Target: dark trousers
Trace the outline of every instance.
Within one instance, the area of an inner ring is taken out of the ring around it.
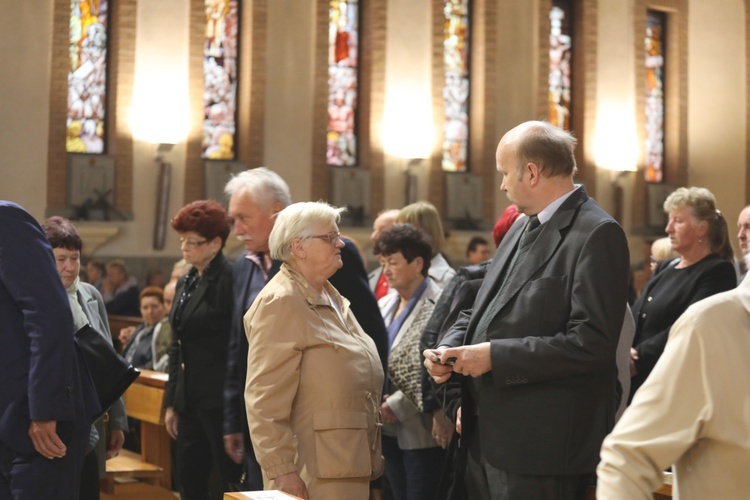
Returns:
[[[221,409],[213,410],[200,410],[192,409],[179,412],[178,429],[178,437],[176,445],[177,455],[177,473],[179,484],[179,490],[182,500],[206,500],[211,498],[210,480],[212,467],[216,466],[220,480],[221,486],[215,498],[222,498],[223,492],[228,490],[229,483],[238,481],[241,474],[241,466],[231,461],[224,451],[222,422],[223,416]]]
[[[80,485],[79,500],[100,500],[100,482],[98,458],[94,449],[85,456],[82,469]]]
[[[409,450],[400,450],[396,437],[382,436],[382,449],[385,460],[385,475],[389,484],[393,500],[431,500],[435,498],[445,455],[445,451],[439,447]]]
[[[77,500],[79,492],[79,485],[85,450],[89,435],[89,426],[64,422],[57,422],[57,434],[66,446],[67,450],[65,457],[50,460],[35,452],[28,454],[19,454],[0,441],[0,500]]]
[[[249,435],[249,431],[245,429],[244,437],[245,449],[245,454],[243,460],[243,466],[246,477],[247,486],[250,491],[263,490],[263,473],[255,455]]]
[[[481,500],[583,500],[587,487],[593,480],[593,474],[577,475],[526,475],[500,470],[488,463],[482,451],[479,439],[471,439],[468,451],[465,482],[467,490],[466,498]]]

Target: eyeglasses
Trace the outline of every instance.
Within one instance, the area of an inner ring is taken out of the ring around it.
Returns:
[[[340,231],[333,231],[323,235],[316,235],[306,237],[308,238],[313,238],[320,239],[327,242],[331,244],[335,244],[336,242],[340,240]]]
[[[180,247],[184,245],[190,248],[197,248],[204,245],[209,241],[207,240],[197,241],[189,239],[181,238],[179,238]]]

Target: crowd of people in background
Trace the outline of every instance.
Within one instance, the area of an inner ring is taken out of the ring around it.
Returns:
[[[496,158],[503,190],[513,202],[496,221],[491,242],[480,234],[468,241],[464,266],[455,269],[446,253],[446,231],[437,208],[425,201],[382,212],[375,217],[371,237],[377,266],[368,274],[357,246],[339,230],[342,209],[320,202],[293,203],[287,183],[276,173],[263,167],[236,174],[226,186],[228,209],[212,199],[190,202],[172,218],[183,259],[175,264],[166,285],[160,270],[149,273],[142,288],[122,260],[88,259],[81,274],[83,245],[73,223],[61,217],[50,217],[39,229],[17,205],[0,203],[0,225],[16,226],[51,272],[56,268],[53,293],[22,288],[10,267],[21,257],[0,237],[0,315],[19,332],[49,328],[23,323],[23,310],[36,302],[11,297],[39,293],[46,305],[65,308],[64,330],[71,334],[87,323],[121,344],[123,358],[138,368],[167,372],[165,423],[176,450],[175,482],[182,499],[218,498],[228,489],[278,489],[305,499],[367,499],[373,487],[389,499],[579,499],[596,487],[600,498],[647,498],[661,483],[661,471],[675,463],[676,487],[684,498],[735,498],[750,485],[739,466],[750,460],[749,395],[722,386],[748,377],[748,316],[750,309],[746,261],[750,252],[750,206],[740,212],[738,242],[744,258],[734,258],[728,225],[711,191],[696,187],[676,189],[664,202],[667,237],[653,242],[648,282],[632,302],[629,248],[622,227],[574,182],[576,139],[545,122],[526,122],[507,133],[499,143]],[[63,498],[98,498],[98,482],[106,459],[119,453],[129,428],[122,400],[109,410],[109,420],[78,426],[78,455],[65,462],[65,472],[81,478]],[[25,474],[6,464],[15,451],[63,457],[54,427],[38,427],[51,441],[35,439],[14,445],[4,422],[0,428],[0,477]],[[31,396],[17,396],[32,406],[12,416],[13,401],[2,396],[2,418],[30,421],[80,419],[72,413],[39,411]],[[108,315],[141,317],[141,324],[110,333]],[[231,232],[245,248],[232,264],[223,251]],[[33,369],[2,376],[33,377]]]

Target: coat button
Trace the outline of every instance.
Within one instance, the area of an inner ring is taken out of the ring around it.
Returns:
[[[643,313],[642,316],[642,318],[646,318],[647,314],[645,313]]]
[[[650,295],[647,299],[648,302],[651,302],[653,299],[652,295],[651,297]]]

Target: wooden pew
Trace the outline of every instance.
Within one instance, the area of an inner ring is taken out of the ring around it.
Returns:
[[[168,374],[149,370],[141,370],[141,374],[125,393],[125,402],[127,415],[141,421],[141,455],[123,450],[120,455],[106,462],[106,473],[101,486],[104,493],[115,494],[115,498],[121,498],[115,487],[115,478],[137,478],[158,490],[169,493],[171,489],[171,441],[164,424],[164,412],[163,405],[165,385],[168,378]]]
[[[113,341],[116,350],[121,353],[124,346],[121,345],[118,337],[121,329],[130,326],[138,326],[142,324],[144,320],[140,317],[136,317],[115,315],[108,315],[109,326]]]

